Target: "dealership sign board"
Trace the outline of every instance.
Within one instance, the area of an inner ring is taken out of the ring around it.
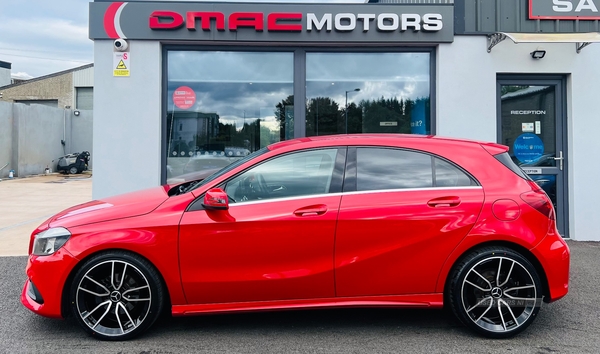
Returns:
[[[89,33],[91,39],[110,39],[123,38],[147,40],[178,41],[299,42],[347,42],[432,43],[453,42],[453,5],[422,5],[314,4],[218,3],[194,2],[137,2],[90,2],[90,22]]]
[[[600,0],[529,0],[529,19],[564,19],[571,20],[575,19],[586,20],[595,20],[600,19]]]

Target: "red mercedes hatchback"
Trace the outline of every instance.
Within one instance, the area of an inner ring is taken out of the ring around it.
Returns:
[[[33,312],[50,317],[74,316],[86,332],[100,339],[122,340],[134,337],[149,328],[165,308],[175,316],[225,312],[338,307],[449,307],[464,325],[486,336],[498,338],[513,336],[532,324],[543,302],[552,302],[568,294],[570,251],[556,229],[554,209],[546,194],[513,163],[503,145],[428,136],[400,135],[343,135],[299,139],[276,143],[235,162],[201,181],[190,181],[96,201],[70,208],[49,219],[32,233],[26,281],[20,301]]]

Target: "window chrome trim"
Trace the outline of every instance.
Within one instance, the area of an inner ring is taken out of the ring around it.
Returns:
[[[438,187],[416,188],[405,188],[389,189],[377,190],[357,191],[347,192],[344,194],[351,195],[359,194],[378,193],[385,193],[404,192],[427,191],[453,190],[466,190],[483,189],[483,186],[460,186],[458,187]]]
[[[307,199],[312,198],[333,197],[337,196],[341,196],[345,193],[325,193],[321,194],[316,194],[300,196],[283,198],[274,198],[270,199],[258,200],[244,202],[240,202],[230,203],[229,206],[231,208],[237,206],[241,206],[259,204],[267,203],[272,202],[289,201]]]
[[[313,198],[331,197],[349,195],[356,195],[374,193],[390,193],[407,192],[430,191],[455,190],[474,190],[483,189],[483,186],[464,186],[460,187],[440,187],[418,188],[408,188],[390,189],[380,190],[358,191],[335,193],[330,193],[316,194],[292,197],[284,198],[276,198],[243,202],[237,202],[228,204],[230,208],[240,206],[260,204],[273,202],[288,201],[299,200]]]

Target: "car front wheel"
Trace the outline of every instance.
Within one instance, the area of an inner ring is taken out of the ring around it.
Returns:
[[[163,305],[163,290],[160,277],[154,267],[146,260],[136,255],[118,251],[113,251],[96,255],[86,261],[76,274],[72,283],[70,293],[70,302],[72,313],[84,330],[93,336],[105,340],[125,340],[138,335],[151,326],[159,316]]]
[[[450,278],[448,298],[452,310],[456,317],[468,327],[485,336],[493,338],[505,338],[513,336],[522,331],[532,323],[540,308],[542,300],[542,289],[540,277],[532,264],[524,257],[516,251],[502,247],[487,247],[475,251],[467,255],[454,269]]]

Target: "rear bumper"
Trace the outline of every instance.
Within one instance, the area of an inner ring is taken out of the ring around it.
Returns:
[[[548,302],[553,302],[563,297],[568,293],[569,281],[570,257],[570,251],[567,244],[560,235],[545,237],[532,251],[539,261],[544,269],[548,282],[549,297]]]
[[[21,303],[30,310],[42,316],[54,318],[63,318],[62,309],[62,298],[65,281],[73,268],[77,263],[77,260],[63,247],[51,256],[36,256],[30,255],[26,269],[28,279],[25,283],[21,296]],[[37,301],[33,298],[37,293]]]

